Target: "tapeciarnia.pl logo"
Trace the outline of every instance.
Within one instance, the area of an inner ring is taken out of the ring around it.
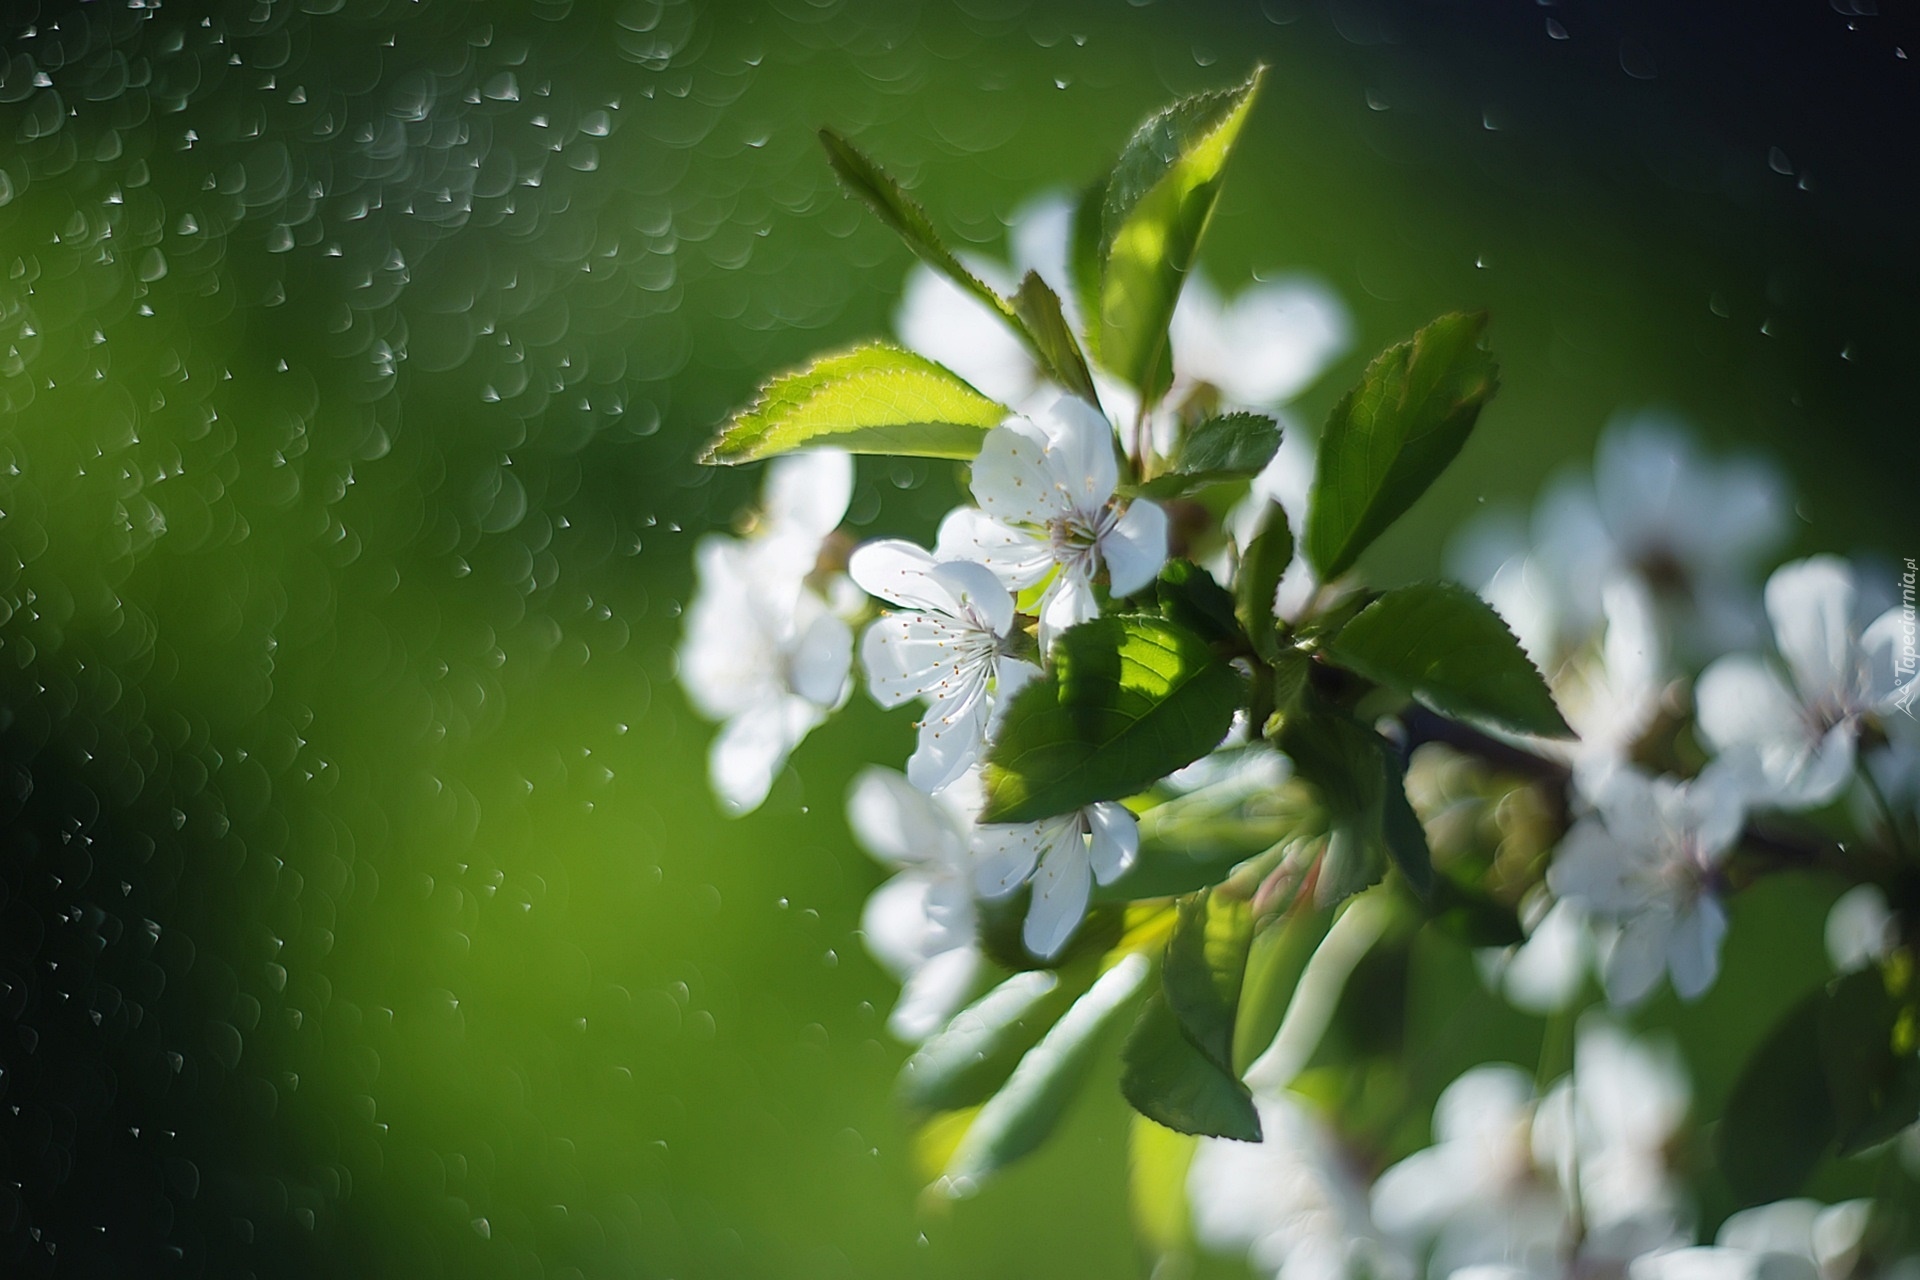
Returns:
[[[1900,577],[1901,608],[1899,625],[1900,639],[1894,657],[1895,682],[1898,690],[1894,705],[1911,718],[1916,718],[1915,701],[1920,692],[1920,680],[1914,679],[1920,659],[1916,652],[1916,559],[1908,556],[1904,561],[1904,571]]]

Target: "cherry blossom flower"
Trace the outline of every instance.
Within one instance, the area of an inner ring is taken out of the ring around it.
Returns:
[[[1104,569],[1115,597],[1129,596],[1153,582],[1167,555],[1167,519],[1157,504],[1141,498],[1122,505],[1115,500],[1118,471],[1112,427],[1097,409],[1074,397],[1062,397],[1035,419],[1016,418],[990,432],[972,468],[971,487],[979,506],[958,508],[942,522],[937,540],[940,558],[984,563],[1012,591],[1048,582],[1038,606],[1042,649],[1065,628],[1098,616],[1100,606],[1093,584]]]
[[[1633,1005],[1650,993],[1664,971],[1670,974],[1675,991],[1685,999],[1696,999],[1714,983],[1727,922],[1716,889],[1717,867],[1738,837],[1744,820],[1744,787],[1735,774],[1713,767],[1689,783],[1650,777],[1628,766],[1611,772],[1593,796],[1594,811],[1579,819],[1561,842],[1547,877],[1555,896],[1573,901],[1594,917],[1617,928],[1602,958],[1602,977],[1609,999],[1618,1005]]]
[[[886,540],[865,544],[850,557],[849,574],[862,589],[913,612],[888,614],[869,626],[861,643],[861,656],[875,700],[892,707],[914,698],[924,698],[930,711],[920,723],[918,744],[906,773],[915,785],[931,793],[949,785],[977,761],[995,704],[1002,705],[1026,682],[1039,674],[1037,666],[1005,653],[1015,618],[1014,601],[991,571],[974,561],[939,561],[929,553],[904,541]]]
[[[715,534],[703,537],[696,550],[696,590],[687,610],[678,659],[681,684],[698,713],[722,725],[709,750],[709,779],[728,812],[739,814],[759,807],[793,748],[843,702],[850,691],[852,633],[822,594],[807,583],[818,562],[824,538],[839,524],[851,491],[852,463],[844,453],[824,451],[776,459],[769,467],[760,521],[747,539]]]
[[[1187,1192],[1195,1237],[1204,1246],[1217,1253],[1244,1252],[1253,1267],[1280,1280],[1347,1280],[1367,1276],[1379,1280],[1410,1280],[1415,1271],[1411,1257],[1374,1227],[1366,1188],[1324,1125],[1291,1093],[1255,1098],[1264,1139],[1258,1144],[1202,1137],[1198,1142],[1187,1174]]]
[[[1118,802],[1099,802],[1071,812],[1028,824],[986,824],[976,827],[971,845],[975,861],[975,886],[982,898],[1003,898],[1030,881],[1034,890],[1023,928],[1023,944],[1035,955],[1045,959],[1060,953],[1085,914],[1093,878],[1106,885],[1131,867],[1138,853],[1138,824],[1133,814]]]
[[[1531,1271],[1557,1263],[1569,1220],[1567,1199],[1556,1181],[1552,1159],[1536,1153],[1533,1127],[1535,1100],[1532,1078],[1514,1066],[1494,1064],[1472,1068],[1452,1083],[1440,1096],[1433,1115],[1434,1146],[1413,1154],[1382,1173],[1371,1191],[1374,1220],[1384,1232],[1408,1242],[1435,1241],[1428,1274],[1442,1278],[1465,1266],[1503,1264]]]
[[[870,766],[857,775],[848,797],[848,823],[862,846],[884,864],[900,869],[867,899],[861,928],[870,953],[903,983],[901,995],[889,1017],[889,1029],[902,1040],[920,1042],[944,1025],[964,1003],[983,967],[976,939],[969,845],[972,823],[971,788],[956,785],[937,797],[927,795],[896,771]]]
[[[1702,675],[1695,691],[1700,727],[1709,743],[1747,769],[1754,802],[1786,809],[1812,808],[1836,798],[1849,782],[1863,718],[1889,708],[1894,694],[1892,662],[1877,660],[1867,636],[1882,644],[1891,639],[1892,626],[1882,621],[1863,625],[1852,571],[1843,560],[1822,555],[1784,565],[1768,580],[1764,599],[1784,671],[1755,654],[1732,654],[1715,661]]]

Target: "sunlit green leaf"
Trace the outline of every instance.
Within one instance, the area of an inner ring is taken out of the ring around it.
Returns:
[[[831,446],[852,452],[964,459],[977,455],[986,434],[1010,413],[945,368],[910,351],[884,343],[870,343],[818,359],[809,366],[778,376],[764,387],[758,400],[734,416],[710,445],[702,460],[709,463],[744,463],[807,447]]]
[[[1357,614],[1327,642],[1326,652],[1334,662],[1367,678],[1409,694],[1444,715],[1524,733],[1555,737],[1572,737],[1543,679],[1501,617],[1477,595],[1450,583],[1427,583],[1387,591]]]
[[[1156,499],[1174,498],[1222,481],[1250,479],[1260,473],[1276,454],[1282,434],[1276,420],[1258,413],[1237,412],[1203,420],[1182,435],[1164,471],[1140,487],[1143,494]]]
[[[1058,1125],[1067,1106],[1086,1079],[1104,1032],[1124,1014],[1152,971],[1147,959],[1134,953],[1123,958],[1099,978],[1021,1060],[1008,1080],[981,1108],[953,1151],[939,1184],[948,1195],[969,1195],[982,1179],[1037,1149]]]
[[[1270,664],[1278,659],[1280,648],[1275,616],[1275,594],[1293,556],[1294,540],[1286,512],[1278,502],[1269,502],[1261,515],[1257,530],[1240,564],[1235,583],[1237,616],[1256,653]]]
[[[1040,360],[1055,381],[1073,394],[1097,406],[1099,398],[1084,355],[1065,317],[1059,297],[1036,272],[1028,271],[1012,301],[1013,310],[1026,327]]]
[[[1211,643],[1243,644],[1241,627],[1235,615],[1235,598],[1205,570],[1184,559],[1170,559],[1156,582],[1156,592],[1162,615]]]
[[[1216,203],[1226,163],[1253,102],[1263,71],[1258,69],[1241,87],[1182,99],[1149,118],[1129,140],[1107,182],[1103,198],[1100,246],[1101,275],[1097,351],[1102,364],[1137,387],[1147,388],[1163,382],[1171,368],[1168,328],[1181,286],[1192,265]]]
[[[1253,928],[1252,912],[1247,900],[1214,889],[1191,895],[1180,903],[1176,925],[1168,943],[1162,978],[1163,993],[1172,1011],[1192,1043],[1224,1070],[1231,1071],[1235,1021]]]
[[[1124,615],[1097,619],[1069,629],[1054,643],[1050,675],[1029,685],[1011,702],[987,755],[985,822],[1025,822],[1067,812],[1090,803],[1133,795],[1209,751],[1225,736],[1242,693],[1242,679],[1190,630],[1154,616]]]
[[[1335,916],[1333,912],[1297,908],[1278,925],[1265,928],[1256,935],[1249,950],[1235,1030],[1232,1067],[1242,1073],[1272,1042],[1282,1024],[1298,984],[1316,950],[1329,931]]]
[[[1164,995],[1156,990],[1145,1004],[1122,1050],[1121,1090],[1131,1105],[1143,1115],[1181,1133],[1254,1141],[1262,1139],[1260,1120],[1246,1085],[1200,1050],[1183,1031]]]
[[[1406,342],[1389,348],[1370,364],[1359,384],[1336,405],[1322,434],[1306,538],[1307,555],[1324,581],[1346,572],[1363,550],[1413,504],[1459,452],[1484,405],[1497,388],[1497,366],[1479,343],[1487,320],[1484,313],[1443,315]]]

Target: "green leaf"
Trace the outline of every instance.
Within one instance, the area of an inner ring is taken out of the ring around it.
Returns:
[[[1432,889],[1433,872],[1423,829],[1406,799],[1399,762],[1389,743],[1346,713],[1315,705],[1295,707],[1283,716],[1276,744],[1293,760],[1299,776],[1313,786],[1327,808],[1330,827],[1327,850],[1322,859],[1317,895],[1324,907],[1379,881],[1390,859],[1416,891],[1424,895]]]
[[[1891,995],[1879,969],[1871,968],[1840,977],[1830,988],[1820,1016],[1820,1050],[1835,1118],[1838,1152],[1845,1157],[1889,1140],[1920,1117],[1920,1059],[1910,1045],[1900,1046],[1902,1014],[1912,1017],[1908,1007]]]
[[[1253,929],[1252,912],[1248,901],[1211,889],[1182,899],[1168,944],[1162,978],[1163,995],[1193,1045],[1224,1070],[1231,1072],[1235,1021]]]
[[[1013,310],[1025,326],[1041,362],[1060,385],[1073,394],[1096,406],[1100,403],[1085,357],[1064,315],[1060,298],[1036,272],[1028,271],[1012,301]]]
[[[1029,822],[1064,813],[1094,802],[1132,795],[1211,750],[1226,734],[1243,691],[1241,678],[1191,631],[1162,619],[1139,614],[1100,618],[1066,630],[1053,645],[1051,673],[1025,687],[1010,704],[986,760],[987,803],[980,820],[989,823]]]
[[[756,402],[734,416],[709,446],[701,461],[728,464],[750,462],[807,447],[831,446],[857,453],[968,459],[977,454],[987,432],[1010,412],[940,365],[905,349],[876,342],[819,358],[809,366],[780,375],[765,386]]]
[[[1244,644],[1241,628],[1235,614],[1235,598],[1205,570],[1184,559],[1170,559],[1164,567],[1156,585],[1156,592],[1161,614],[1170,621],[1186,628],[1210,643]]]
[[[1177,1132],[1257,1142],[1262,1138],[1261,1125],[1247,1086],[1197,1048],[1183,1031],[1162,992],[1152,993],[1123,1046],[1121,1089],[1130,1104],[1143,1115]]]
[[[1274,607],[1278,587],[1293,557],[1294,541],[1286,512],[1278,502],[1269,502],[1261,516],[1257,531],[1241,562],[1236,579],[1236,614],[1256,653],[1267,663],[1278,661],[1281,647],[1277,631]]]
[[[1478,596],[1451,583],[1427,583],[1387,591],[1352,618],[1324,647],[1336,664],[1414,697],[1445,716],[1546,737],[1573,737],[1543,679],[1501,617]]]
[[[1238,412],[1203,420],[1182,435],[1165,471],[1140,487],[1143,494],[1154,499],[1174,498],[1222,481],[1251,479],[1262,471],[1277,451],[1282,433],[1275,419],[1258,413]]]
[[[1240,1074],[1274,1041],[1306,968],[1334,922],[1335,912],[1306,909],[1304,903],[1277,925],[1263,929],[1255,937],[1249,950],[1236,1024],[1232,1066]]]
[[[1330,581],[1350,568],[1362,551],[1411,506],[1459,452],[1483,406],[1497,388],[1497,366],[1479,344],[1486,322],[1485,313],[1445,315],[1418,332],[1410,341],[1389,348],[1370,364],[1359,384],[1336,405],[1322,434],[1306,538],[1307,554],[1323,580]]]
[[[1102,178],[1082,191],[1075,204],[1070,236],[1068,265],[1070,289],[1081,319],[1086,353],[1098,360],[1102,250],[1101,241],[1106,182]]]
[[[1102,975],[1019,1062],[1006,1084],[985,1103],[957,1145],[937,1185],[950,1196],[970,1195],[982,1179],[1037,1149],[1056,1128],[1066,1108],[1087,1077],[1103,1033],[1118,1020],[1149,977],[1152,968],[1144,957],[1131,953]]]
[[[1019,329],[1019,324],[1009,303],[967,269],[942,241],[925,212],[881,166],[832,129],[822,128],[818,133],[835,174],[846,189],[867,204],[921,258]]]
[[[1227,161],[1255,97],[1264,68],[1236,88],[1182,99],[1147,119],[1128,142],[1106,184],[1102,204],[1099,255],[1102,269],[1099,297],[1097,351],[1104,365],[1143,391],[1161,384],[1169,376],[1168,328],[1178,295],[1214,210]]]
[[[918,1049],[902,1067],[897,1091],[904,1105],[919,1111],[953,1110],[981,1103],[1003,1085],[1021,1058],[1092,982],[1092,966],[1082,966],[1072,982],[1045,970],[1016,973],[959,1014]]]
[[[1720,1169],[1743,1206],[1778,1200],[1796,1194],[1834,1141],[1837,1122],[1821,1056],[1821,1022],[1827,994],[1819,989],[1798,1003],[1767,1036],[1749,1059],[1734,1086],[1714,1138]]]

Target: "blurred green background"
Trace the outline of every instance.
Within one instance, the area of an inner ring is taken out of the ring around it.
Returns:
[[[704,788],[706,735],[674,687],[672,654],[695,535],[731,521],[758,479],[691,463],[711,426],[771,369],[885,327],[909,258],[832,185],[812,132],[831,122],[896,167],[959,243],[1002,252],[1005,217],[1032,193],[1097,174],[1141,116],[1175,94],[1274,69],[1231,176],[1206,258],[1215,280],[1306,270],[1328,281],[1354,312],[1356,348],[1301,404],[1312,423],[1371,352],[1445,309],[1489,306],[1506,386],[1458,466],[1368,562],[1381,582],[1435,572],[1444,534],[1484,504],[1525,499],[1623,407],[1676,406],[1718,447],[1764,448],[1794,474],[1804,547],[1914,555],[1912,74],[1899,21],[1822,7],[1480,4],[794,1],[122,3],[8,5],[0,89],[0,879],[0,1269],[9,1275],[703,1276],[1131,1276],[1142,1269],[1124,1214],[1124,1106],[1100,1078],[1056,1144],[969,1203],[923,1204],[890,1080],[904,1054],[882,1026],[894,993],[855,935],[861,899],[882,876],[848,841],[840,802],[861,762],[905,758],[910,719],[857,701],[805,744],[760,813],[723,821]],[[1739,902],[1725,980],[1687,1025],[1708,1116],[1741,1049],[1820,975],[1822,885],[1782,883]],[[1428,939],[1366,989],[1414,1100],[1430,1098],[1486,1044],[1530,1066],[1542,1032],[1479,995],[1464,953]],[[947,465],[862,460],[851,523],[922,538],[957,492]]]

